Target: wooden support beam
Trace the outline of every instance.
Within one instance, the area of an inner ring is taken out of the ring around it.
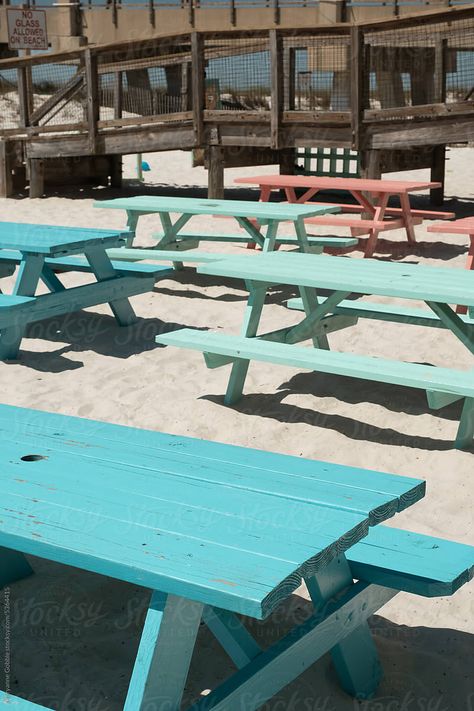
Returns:
[[[195,138],[195,147],[203,147],[204,137],[204,130],[203,113],[205,106],[205,78],[204,55],[204,45],[202,35],[194,31],[191,36],[191,48],[193,72],[192,77],[192,89],[193,119]]]
[[[222,146],[218,145],[210,145],[208,151],[208,159],[209,163],[208,174],[208,198],[213,199],[224,199],[224,150]]]
[[[114,76],[114,119],[118,120],[122,118],[123,108],[123,71],[117,71]]]
[[[445,181],[446,155],[446,145],[440,145],[433,147],[431,171],[431,181],[441,183],[441,187],[432,189],[430,191],[430,200],[431,204],[438,206],[442,205],[444,201]]]
[[[435,95],[434,99],[436,103],[444,104],[446,100],[447,57],[448,44],[446,38],[437,38],[435,46],[435,64],[434,89]],[[434,205],[441,206],[444,201],[445,177],[446,149],[446,145],[438,145],[433,148],[431,171],[431,180],[434,182],[441,182],[441,187],[430,190],[430,202]]]
[[[4,140],[0,140],[0,197],[4,198],[9,197],[13,194],[13,181],[11,161],[11,157],[8,148],[8,142]]]
[[[39,198],[43,196],[44,192],[44,161],[41,159],[29,159],[29,198]]]
[[[277,30],[270,30],[269,36],[271,74],[271,148],[276,149],[280,148],[280,130],[284,96],[283,95],[283,41],[281,36]]]
[[[122,156],[118,155],[109,156],[110,168],[110,183],[111,187],[120,189],[122,186]]]
[[[363,111],[364,113],[367,84],[369,77],[365,76],[365,55],[364,34],[360,26],[352,26],[350,31],[351,43],[351,62],[350,67],[351,77],[351,122],[352,148],[359,151],[363,142],[362,129]]]
[[[89,152],[93,154],[97,152],[98,122],[100,118],[99,91],[99,82],[97,68],[97,56],[91,52],[91,48],[87,48],[84,55],[85,61],[86,84],[87,106],[87,115]]]
[[[20,127],[24,127],[29,126],[29,117],[30,113],[29,108],[30,104],[28,96],[28,88],[29,84],[28,79],[27,65],[20,65],[17,70],[18,89],[19,101]]]

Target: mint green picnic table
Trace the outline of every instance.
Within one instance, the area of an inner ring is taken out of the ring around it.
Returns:
[[[441,367],[329,350],[328,333],[355,325],[360,317],[382,321],[379,327],[383,339],[383,321],[389,321],[448,329],[452,334],[470,353],[474,355],[474,319],[456,313],[451,305],[461,303],[474,308],[474,271],[297,253],[281,253],[275,252],[251,261],[237,257],[230,260],[215,261],[198,269],[199,273],[244,279],[250,293],[240,336],[186,329],[160,335],[156,340],[160,343],[198,350],[204,353],[207,365],[212,368],[233,364],[225,399],[226,404],[233,404],[241,398],[250,360],[281,364],[322,372],[424,389],[427,393],[429,407],[439,409],[460,399],[464,400],[455,446],[461,448],[472,447],[474,434],[474,369],[460,370],[448,363],[446,367]],[[269,287],[276,284],[292,285],[299,293],[299,298],[290,300],[288,307],[304,311],[305,316],[299,324],[263,334],[258,332],[262,312]],[[375,295],[426,303],[426,308],[348,299],[355,295]],[[296,344],[308,340],[312,341],[313,348],[302,347]],[[322,298],[319,292],[326,289],[328,294]]]
[[[104,230],[20,223],[0,222],[0,276],[6,267],[10,273],[19,267],[12,293],[0,293],[0,360],[13,359],[17,357],[23,336],[29,323],[108,302],[119,325],[128,326],[137,320],[128,297],[152,290],[159,277],[169,274],[171,270],[155,265],[113,264],[105,251],[111,247],[119,247],[125,243],[128,234],[118,230]],[[95,278],[95,283],[66,288],[58,275],[58,271],[90,272]],[[47,286],[49,293],[36,295],[40,280]]]
[[[155,235],[157,243],[153,249],[113,251],[112,256],[117,259],[143,259],[163,257],[178,257],[177,251],[192,250],[202,241],[221,242],[254,243],[260,246],[264,252],[271,251],[279,244],[294,245],[298,250],[320,252],[325,246],[338,247],[345,247],[357,244],[357,240],[352,238],[316,237],[308,237],[304,222],[307,218],[340,211],[339,206],[323,205],[298,205],[252,201],[218,200],[191,198],[175,198],[155,196],[138,196],[95,202],[93,207],[125,210],[127,215],[127,224],[129,232],[127,247],[132,247],[140,217],[144,215],[158,214],[163,232]],[[245,234],[235,235],[223,234],[183,233],[182,230],[192,218],[200,215],[233,218],[243,230]],[[192,252],[182,258],[186,261],[206,261],[216,257],[208,253],[200,253],[196,255]],[[279,226],[285,222],[291,222],[294,227],[294,236],[284,237],[278,235]],[[172,214],[179,214],[173,223]],[[176,260],[174,265],[179,266],[183,262]],[[264,233],[262,226],[267,227]]]
[[[401,590],[427,597],[452,595],[474,575],[474,547],[385,526],[383,522],[420,500],[426,491],[422,480],[207,441],[37,411],[0,405],[0,451],[2,455],[0,485],[0,588],[9,586],[12,606],[15,599],[15,583],[33,572],[25,553],[150,589],[151,597],[133,669],[116,667],[111,683],[122,685],[122,679],[130,679],[123,711],[179,711],[200,625],[204,623],[232,660],[237,670],[210,692],[196,699],[189,711],[255,711],[329,651],[342,686],[351,695],[364,699],[376,691],[383,670],[366,620]],[[303,622],[296,621],[290,632],[263,649],[249,631],[242,615],[259,620],[268,618],[305,580],[314,609]],[[0,708],[25,711],[50,710],[44,702],[44,681],[29,701],[0,691]],[[91,665],[102,656],[100,641],[88,636]],[[197,652],[207,655],[207,665],[214,665],[208,647]],[[43,581],[31,579],[30,590]]]

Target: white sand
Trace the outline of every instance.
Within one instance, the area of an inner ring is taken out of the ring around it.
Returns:
[[[177,325],[238,331],[247,294],[239,283],[199,276],[189,269],[158,284],[154,292],[132,300],[142,322],[127,331],[117,328],[106,306],[34,327],[24,343],[21,362],[0,365],[2,402],[204,438],[427,479],[427,497],[392,522],[412,530],[474,544],[473,453],[452,450],[460,409],[458,404],[437,413],[428,411],[423,392],[253,363],[242,402],[233,409],[222,405],[228,369],[208,371],[198,353],[154,346],[155,333]],[[31,698],[62,711],[114,711],[121,708],[137,643],[147,593],[140,589],[36,560],[37,575],[11,587],[13,628],[12,688]],[[400,593],[372,622],[386,673],[378,698],[360,705],[339,690],[326,657],[263,708],[302,711],[347,711],[360,708],[375,711],[474,711],[474,587],[471,583],[451,598],[428,600]],[[358,326],[329,336],[333,348],[471,368],[471,357],[448,332],[361,320]],[[2,220],[118,228],[125,223],[122,212],[92,209],[93,198],[110,195],[110,191],[97,190],[33,201],[1,200]],[[462,269],[468,241],[463,237],[428,235],[423,227],[416,228],[420,241],[431,243],[414,254],[407,250],[402,234],[391,232],[387,237],[400,243],[398,258],[408,263],[433,263]],[[174,185],[205,190],[206,172],[190,168],[190,154],[177,152],[144,156],[153,169],[145,177],[160,195]],[[185,698],[188,702],[202,690],[213,687],[233,669],[226,656],[203,627]],[[454,206],[460,216],[474,212],[474,149],[452,149],[448,165],[447,197],[458,196]],[[251,625],[262,643],[272,642],[295,618],[301,620],[309,609],[304,597],[297,596],[269,622]],[[276,328],[299,318],[279,305],[279,289],[266,312],[266,323]],[[198,218],[193,225],[208,231],[236,230],[229,222]],[[157,219],[148,216],[140,222],[139,243],[148,244]],[[228,188],[235,176],[275,171],[274,166],[226,171]],[[207,245],[203,248],[239,253],[243,247]],[[134,178],[135,157],[126,158],[126,177]],[[392,244],[386,240],[383,254],[390,257]],[[69,274],[68,283],[78,283],[82,278]],[[129,184],[130,195],[140,189],[137,183]],[[426,170],[412,175],[426,179]],[[153,709],[167,710],[158,702]],[[85,611],[85,623],[78,620]]]

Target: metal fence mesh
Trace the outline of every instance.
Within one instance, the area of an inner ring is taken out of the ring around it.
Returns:
[[[417,106],[434,103],[453,103],[470,99],[474,93],[474,18],[447,23],[425,24],[421,21],[417,27],[374,33],[366,33],[365,40],[368,51],[368,70],[370,74],[370,81],[367,85],[366,108],[381,109],[409,106]]]
[[[205,44],[206,109],[239,110],[269,110],[271,103],[270,60],[268,37],[239,38],[208,40]]]

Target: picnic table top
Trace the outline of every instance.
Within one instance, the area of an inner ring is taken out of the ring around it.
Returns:
[[[123,198],[95,202],[93,207],[104,208],[111,208],[148,213],[157,212],[172,212],[197,215],[201,214],[237,217],[249,217],[276,220],[292,221],[302,217],[310,217],[323,214],[340,212],[340,208],[336,206],[315,204],[311,205],[300,205],[284,203],[271,203],[254,201],[220,200],[189,198],[173,198],[157,196],[135,196],[137,197]]]
[[[273,252],[259,255],[259,259],[250,261],[237,255],[228,260],[217,260],[198,267],[197,271],[201,273],[272,283],[345,291],[353,293],[389,296],[450,304],[462,303],[474,307],[474,272],[467,270],[412,264],[396,263],[383,261],[289,252]]]
[[[436,223],[427,228],[428,232],[438,233],[461,234],[474,234],[474,216],[471,216],[450,222]]]
[[[344,190],[364,191],[372,193],[379,193],[398,194],[437,188],[442,185],[438,182],[422,182],[410,180],[397,180],[329,177],[321,176],[287,175],[275,174],[268,175],[241,177],[234,180],[235,183],[257,185],[278,188],[292,187],[297,188],[339,189]]]
[[[101,245],[108,247],[120,246],[127,238],[128,232],[121,230],[108,230],[36,224],[7,222],[0,222],[0,249],[14,249],[26,253],[42,254],[48,256],[68,255],[82,252],[89,247],[95,247]]]
[[[369,525],[385,520],[424,497],[425,487],[421,480],[211,442],[21,408],[0,405],[0,438],[4,461],[0,483],[0,546],[111,576],[146,587],[261,618],[267,615],[300,584],[302,577],[325,567],[332,559],[366,536]]]

